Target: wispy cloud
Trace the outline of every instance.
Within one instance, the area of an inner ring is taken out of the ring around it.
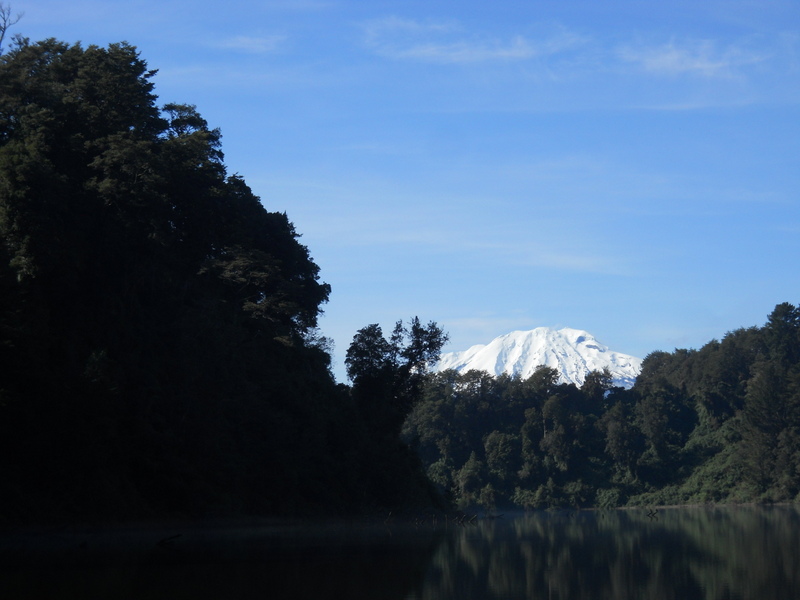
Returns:
[[[769,58],[767,54],[736,44],[722,45],[718,42],[710,40],[690,40],[680,41],[672,40],[666,43],[657,45],[631,44],[622,46],[617,49],[617,55],[623,62],[637,65],[646,72],[659,75],[695,75],[705,77],[733,77],[740,73],[742,69],[765,61]]]
[[[518,36],[507,43],[496,43],[491,45],[461,41],[447,44],[427,43],[422,43],[403,48],[396,48],[389,53],[395,58],[404,58],[443,63],[469,63],[496,60],[530,59],[540,53],[524,38]]]
[[[380,55],[396,59],[406,59],[446,64],[525,60],[558,53],[574,47],[582,42],[581,37],[566,31],[558,31],[545,38],[535,40],[520,34],[500,39],[467,34],[459,24],[451,22],[423,22],[393,17],[389,17],[365,24],[365,38],[367,45]]]
[[[585,80],[596,81],[601,91],[633,85],[642,86],[643,94],[633,94],[626,100],[636,107],[670,110],[691,110],[721,105],[747,105],[758,101],[766,83],[778,76],[783,88],[789,88],[787,74],[797,70],[800,63],[797,36],[785,34],[772,38],[757,34],[735,37],[702,37],[680,36],[655,38],[646,34],[617,41],[589,36],[559,25],[528,25],[523,29],[494,30],[470,27],[457,21],[413,19],[391,16],[363,23],[364,45],[376,55],[398,61],[447,65],[488,65],[517,63],[525,68],[515,81],[540,86],[550,82],[565,88]],[[673,94],[665,96],[662,90],[649,87],[643,78],[668,78],[676,82],[694,83],[695,87],[668,89]],[[696,87],[707,82],[737,86],[729,91],[716,87]],[[602,72],[607,79],[597,79]]]
[[[566,251],[562,252],[537,252],[521,262],[529,266],[545,268],[563,271],[590,273],[606,275],[631,275],[630,267],[618,260],[595,253],[577,253],[573,251]]]
[[[316,10],[327,9],[336,6],[334,2],[311,0],[273,0],[261,3],[261,8],[283,10],[294,10],[298,11],[303,10]]]
[[[216,45],[220,48],[255,54],[260,54],[274,52],[287,38],[283,35],[271,35],[255,36],[239,35],[223,40]]]
[[[423,22],[391,16],[367,22],[364,26],[367,42],[372,45],[381,45],[387,37],[393,37],[402,35],[413,36],[448,33],[460,30],[459,26],[453,22]]]

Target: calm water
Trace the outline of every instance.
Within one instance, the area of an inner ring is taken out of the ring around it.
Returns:
[[[0,598],[153,598],[361,599],[603,599],[800,599],[800,511],[795,507],[662,509],[652,518],[645,509],[627,511],[542,513],[488,520],[462,525],[429,519],[412,523],[343,523],[296,527],[217,527],[191,531],[184,528],[89,531],[50,530],[31,535],[5,534],[0,538]]]

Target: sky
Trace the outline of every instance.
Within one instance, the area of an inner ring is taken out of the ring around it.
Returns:
[[[450,336],[445,351],[463,350],[509,332],[543,326],[583,329],[614,350],[643,358],[652,351],[699,347],[738,328],[763,325],[777,303],[800,303],[800,8],[798,0],[663,0],[537,0],[488,3],[475,0],[225,0],[18,0],[4,3],[24,16],[12,31],[34,40],[50,37],[86,45],[129,41],[158,73],[153,79],[160,102],[193,103],[211,127],[220,128],[228,173],[241,175],[270,211],[286,211],[332,290],[319,328],[334,343],[334,374],[346,382],[344,356],[355,332],[376,322],[388,333],[397,320],[436,321]]]

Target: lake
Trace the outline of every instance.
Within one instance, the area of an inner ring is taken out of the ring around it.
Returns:
[[[646,509],[603,511],[540,512],[458,522],[424,514],[401,522],[396,519],[291,525],[253,524],[101,529],[53,529],[34,532],[8,532],[0,535],[0,598],[207,599],[418,599],[677,599],[800,599],[800,508],[787,506],[759,507],[737,507]]]

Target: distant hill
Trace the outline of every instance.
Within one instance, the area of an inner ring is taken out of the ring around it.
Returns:
[[[464,351],[445,353],[436,367],[438,371],[453,369],[461,373],[474,369],[487,372],[494,375],[507,374],[528,378],[538,366],[545,365],[556,369],[560,372],[562,382],[582,385],[588,372],[606,368],[610,371],[614,385],[627,388],[632,387],[641,369],[642,359],[610,350],[587,331],[568,328],[556,330],[544,326],[528,331],[515,331],[498,337],[485,345],[476,345]]]

